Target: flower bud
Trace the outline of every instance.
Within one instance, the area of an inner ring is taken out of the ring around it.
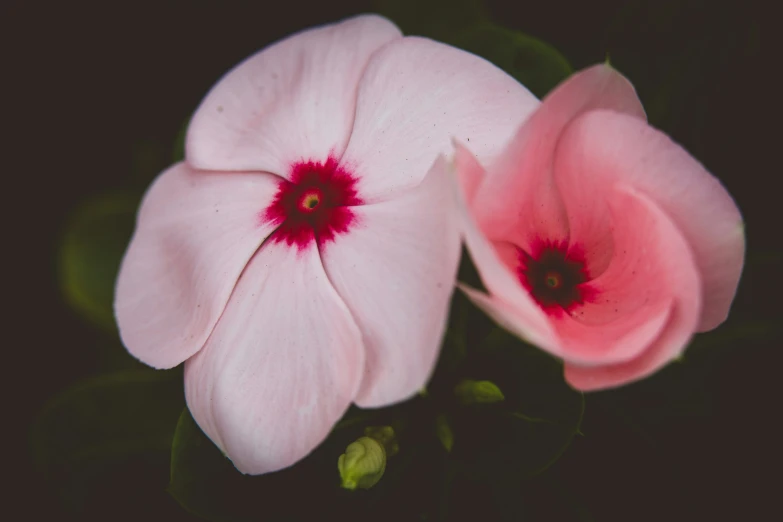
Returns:
[[[465,379],[455,387],[454,392],[462,404],[466,405],[480,403],[494,403],[504,400],[504,396],[496,384],[489,381],[477,381]]]
[[[370,426],[365,428],[364,434],[368,437],[372,438],[383,446],[386,452],[386,456],[390,457],[394,455],[399,451],[399,447],[394,430],[391,426]]]
[[[386,451],[381,443],[370,437],[364,436],[347,446],[345,453],[338,458],[338,468],[342,481],[342,487],[353,491],[357,488],[368,489],[375,485],[382,478],[386,464]]]

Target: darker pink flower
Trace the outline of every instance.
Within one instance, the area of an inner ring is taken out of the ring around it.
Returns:
[[[123,343],[134,356],[156,368],[169,368],[185,361],[185,393],[190,411],[205,433],[246,473],[263,473],[284,468],[304,457],[322,441],[352,402],[364,407],[383,406],[409,398],[425,384],[434,366],[453,287],[459,253],[459,233],[450,181],[440,170],[426,175],[437,156],[449,150],[451,134],[471,143],[481,159],[498,153],[521,119],[538,103],[529,92],[491,64],[475,56],[429,40],[402,36],[396,26],[378,16],[363,16],[302,32],[275,44],[244,61],[218,82],[195,112],[186,137],[186,160],[161,174],[147,192],[138,215],[137,228],[123,262],[117,285],[115,309]]]
[[[543,100],[518,131],[502,155],[485,170],[466,148],[458,144],[455,162],[469,213],[465,215],[465,240],[489,295],[465,287],[472,300],[506,328],[564,360],[566,379],[577,389],[588,390],[617,386],[647,376],[681,354],[694,333],[713,329],[726,318],[737,287],[744,259],[743,221],[735,204],[722,185],[683,149],[646,123],[645,113],[629,81],[607,65],[598,65],[574,75]]]

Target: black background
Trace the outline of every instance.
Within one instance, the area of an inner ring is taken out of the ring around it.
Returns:
[[[47,399],[78,379],[99,372],[95,332],[66,307],[57,291],[55,247],[67,214],[83,199],[127,183],[134,146],[143,140],[167,147],[210,86],[230,67],[259,48],[293,31],[373,9],[369,1],[269,2],[12,2],[2,2],[2,83],[3,255],[6,297],[4,356],[3,432],[12,438],[3,448],[2,473],[11,484],[12,500],[0,505],[12,520],[65,519],[49,486],[34,473],[26,444],[30,423]],[[781,317],[780,209],[780,129],[777,32],[772,12],[761,11],[765,2],[634,2],[604,0],[587,2],[543,1],[487,2],[495,21],[546,40],[560,50],[577,69],[603,60],[608,50],[615,66],[630,77],[646,105],[668,77],[676,77],[676,109],[654,122],[680,142],[729,188],[745,217],[749,256],[731,321],[774,319]],[[588,402],[584,432],[558,465],[597,520],[685,520],[695,516],[716,520],[756,520],[775,513],[779,479],[779,370],[781,345],[779,336],[740,342],[716,362],[707,385],[716,408],[698,419],[671,419],[658,426],[653,446],[640,445],[615,418]],[[130,511],[156,518],[189,519],[165,493]],[[130,506],[108,505],[104,520],[122,519]],[[143,476],[129,476],[124,484],[130,493]],[[646,408],[646,403],[631,393],[633,407]],[[535,520],[558,520],[554,511]]]

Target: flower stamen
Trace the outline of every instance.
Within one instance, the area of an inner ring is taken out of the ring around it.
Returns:
[[[309,212],[314,210],[319,204],[321,200],[321,196],[318,191],[310,191],[305,193],[301,201],[300,206],[301,210],[305,212]]]
[[[546,284],[549,288],[554,289],[559,289],[562,285],[562,278],[560,274],[556,272],[549,271],[546,276]]]
[[[576,307],[583,304],[591,295],[591,289],[583,284],[590,281],[585,269],[585,263],[579,248],[569,247],[565,242],[553,242],[540,240],[533,243],[530,254],[519,248],[519,263],[517,271],[521,283],[544,311],[551,315],[558,315],[564,311],[569,313]]]

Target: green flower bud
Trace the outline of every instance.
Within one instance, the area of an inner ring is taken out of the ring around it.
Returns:
[[[399,446],[397,442],[395,433],[393,428],[389,426],[370,426],[365,429],[365,436],[372,438],[383,446],[386,452],[386,456],[390,457],[396,454],[399,450]]]
[[[480,403],[493,403],[505,400],[504,396],[496,384],[489,381],[476,381],[468,379],[462,381],[455,387],[454,391],[461,403],[466,405]]]
[[[347,446],[345,453],[338,458],[338,468],[342,481],[342,487],[353,491],[357,488],[368,489],[374,486],[382,477],[386,466],[386,452],[382,444],[370,437],[364,436]]]

